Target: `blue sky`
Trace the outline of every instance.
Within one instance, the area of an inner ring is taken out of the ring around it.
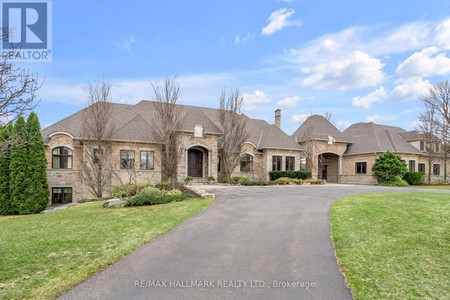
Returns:
[[[332,112],[341,130],[352,123],[371,121],[413,129],[415,120],[422,107],[417,98],[432,85],[447,78],[450,73],[450,1],[312,1],[308,0],[210,1],[53,1],[53,61],[49,63],[31,63],[26,66],[46,80],[39,94],[41,101],[36,110],[43,126],[51,124],[83,108],[86,100],[87,83],[102,77],[112,82],[113,101],[132,104],[153,97],[150,82],[158,83],[167,75],[176,75],[181,85],[181,100],[183,104],[216,107],[222,89],[239,87],[245,97],[245,113],[251,117],[264,119],[272,123],[275,108],[282,108],[282,129],[291,134],[308,113]]]

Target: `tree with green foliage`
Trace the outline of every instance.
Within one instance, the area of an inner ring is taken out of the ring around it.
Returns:
[[[26,146],[27,136],[27,125],[23,117],[19,117],[15,123],[11,137],[13,141],[11,145],[9,171],[10,169],[10,188],[11,214],[19,214],[21,204],[25,201],[26,196],[25,191],[30,184],[30,177],[28,171],[28,161],[29,159]]]
[[[27,172],[29,179],[29,183],[24,192],[24,202],[21,203],[19,209],[19,214],[24,214],[39,213],[47,207],[49,196],[49,190],[46,175],[47,161],[45,155],[45,149],[41,133],[40,124],[37,115],[32,111],[27,120],[27,144],[26,146],[28,158],[27,162],[28,168]]]
[[[0,215],[7,215],[12,213],[11,210],[10,185],[10,172],[9,168],[10,162],[10,145],[7,144],[10,140],[10,137],[12,133],[13,127],[12,122],[7,126],[1,128],[0,133],[0,143],[4,143],[4,145],[8,145],[4,147],[2,152],[0,152]]]
[[[377,177],[379,183],[386,182],[395,181],[402,178],[408,171],[406,164],[401,161],[401,157],[389,151],[386,151],[377,158],[376,157],[375,162],[372,167],[372,175]]]

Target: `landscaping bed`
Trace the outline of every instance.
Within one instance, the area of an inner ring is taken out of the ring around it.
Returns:
[[[102,208],[104,201],[87,203],[48,214],[0,217],[0,286],[0,299],[32,298],[37,299],[52,299],[102,270],[148,242],[168,231],[197,214],[212,203],[213,199],[188,199],[181,202],[174,202],[160,205],[107,209]]]
[[[345,197],[336,201],[330,208],[331,220],[331,230],[339,266],[344,274],[348,285],[356,299],[450,299],[450,278],[450,255],[448,250],[450,246],[449,234],[450,220],[450,194],[412,193],[398,193],[392,194],[382,193],[380,194],[368,194]]]

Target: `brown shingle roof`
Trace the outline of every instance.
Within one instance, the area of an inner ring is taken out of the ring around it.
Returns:
[[[392,152],[403,153],[423,154],[416,148],[408,143],[407,139],[404,139],[404,136],[408,136],[407,131],[399,127],[374,124],[372,121],[368,123],[360,123],[354,124],[347,128],[343,133],[344,137],[353,144],[349,145],[345,154],[356,154],[363,153],[384,152],[388,150]]]
[[[297,138],[298,141],[302,141],[305,140],[307,134],[312,135],[312,139],[327,140],[329,136],[333,136],[336,141],[344,142],[348,141],[336,127],[332,124],[324,117],[320,115],[315,114],[307,118],[295,132],[292,136]]]
[[[154,102],[143,100],[135,105],[131,105],[111,103],[113,111],[111,118],[115,123],[115,131],[112,138],[115,140],[121,140],[145,142],[157,143],[151,132],[152,121],[155,116]],[[243,114],[242,118],[247,118],[247,129],[249,132],[249,139],[248,141],[259,147],[258,149],[270,148],[302,150],[299,144],[295,142],[294,138],[289,136],[280,129],[273,125],[268,124],[265,120],[252,119]],[[182,130],[187,131],[194,131],[195,125],[202,125],[206,133],[221,134],[220,125],[218,121],[218,109],[182,105]],[[72,134],[77,140],[82,138],[81,126],[84,115],[90,107],[88,107],[42,130],[45,142],[48,142],[48,135],[54,132],[66,132]]]

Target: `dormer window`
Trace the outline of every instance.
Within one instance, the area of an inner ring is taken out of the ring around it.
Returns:
[[[425,145],[424,141],[420,141],[420,151],[425,151]]]
[[[204,131],[203,126],[199,125],[196,125],[194,128],[194,137],[197,138],[202,138],[203,136]]]

